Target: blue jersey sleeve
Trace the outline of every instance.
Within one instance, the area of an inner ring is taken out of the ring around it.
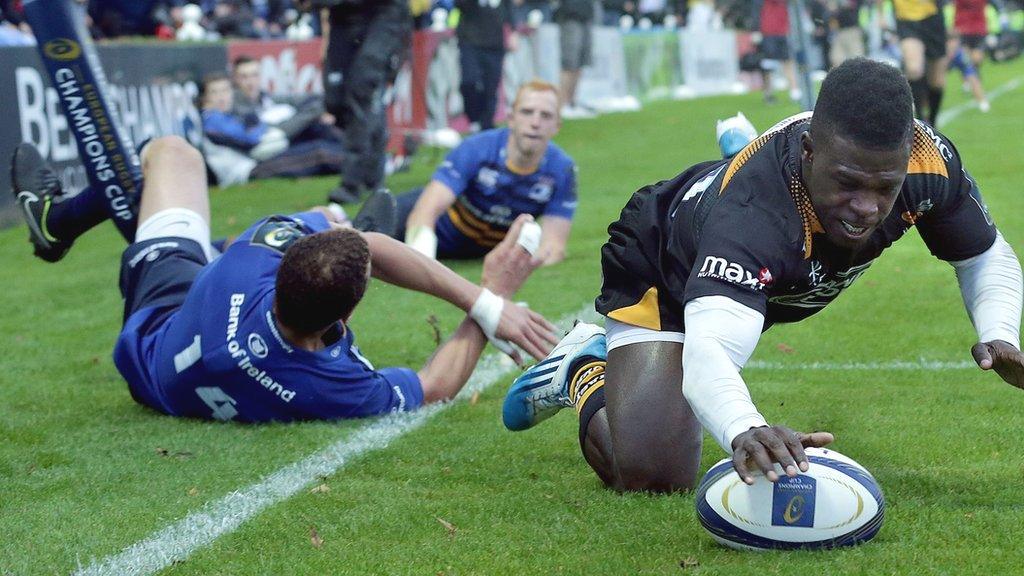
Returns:
[[[372,370],[363,366],[363,370],[341,374],[315,382],[305,382],[291,402],[289,417],[283,418],[278,414],[274,419],[320,419],[359,418],[414,410],[423,404],[423,391],[417,374],[409,368],[388,368]]]
[[[374,383],[370,388],[364,401],[356,410],[355,417],[368,416],[392,412],[402,412],[414,410],[423,404],[424,395],[419,377],[413,370],[406,368],[384,368],[374,372]]]
[[[555,192],[546,206],[543,215],[547,215],[565,218],[570,220],[573,218],[578,202],[577,197],[576,166],[570,161],[557,181]]]
[[[468,139],[450,152],[444,161],[436,170],[432,179],[444,184],[454,192],[456,196],[460,195],[468,186],[471,181],[476,175],[485,157],[481,152],[483,145],[479,136]]]

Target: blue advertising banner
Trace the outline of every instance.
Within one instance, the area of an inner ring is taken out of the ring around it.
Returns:
[[[225,45],[139,44],[98,45],[97,52],[108,82],[111,103],[132,141],[137,143],[156,136],[172,134],[182,135],[198,146],[201,139],[201,120],[194,102],[202,76],[213,71],[225,71],[227,67],[227,50]],[[9,225],[17,221],[8,175],[8,163],[14,148],[20,142],[32,142],[57,169],[67,191],[72,194],[89,184],[68,121],[62,112],[58,93],[54,88],[35,47],[0,47],[0,99],[0,169],[0,224]]]

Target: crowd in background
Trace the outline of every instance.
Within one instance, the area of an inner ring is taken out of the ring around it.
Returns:
[[[226,74],[203,81],[201,105],[209,150],[219,151],[225,170],[214,170],[225,184],[253,177],[338,172],[341,165],[342,183],[330,198],[339,202],[354,202],[380,184],[387,166],[382,156],[386,141],[385,122],[379,101],[387,84],[393,80],[413,29],[428,27],[445,30],[454,27],[461,73],[459,88],[470,132],[491,129],[494,121],[505,54],[516,51],[519,33],[549,21],[558,24],[561,60],[559,86],[562,118],[586,118],[595,112],[575,97],[582,69],[592,64],[590,30],[593,25],[614,26],[626,31],[682,27],[693,29],[724,28],[750,32],[751,46],[741,52],[740,68],[761,76],[765,102],[774,102],[776,88],[786,86],[791,100],[800,101],[803,94],[795,70],[800,55],[793,49],[793,6],[802,5],[813,58],[804,53],[803,60],[817,60],[825,70],[847,59],[868,54],[867,35],[881,33],[895,63],[900,62],[899,13],[870,22],[865,9],[882,3],[870,0],[550,0],[77,0],[85,6],[89,29],[96,39],[150,36],[166,40],[269,39],[305,39],[320,35],[331,39],[325,51],[324,100],[273,102],[238,70],[258,74],[254,62],[236,62],[233,77]],[[977,41],[977,31],[968,35],[975,39],[960,47],[961,10],[985,10],[989,0],[947,0],[956,17],[949,16],[951,41],[946,57],[958,66],[984,112],[989,105],[977,76],[986,46]],[[364,17],[352,18],[352,14],[377,14],[387,4],[399,13],[392,30],[373,42],[396,44],[381,53],[378,63],[363,64],[355,56],[373,28]],[[34,44],[21,0],[0,0],[0,46]],[[922,86],[919,106],[932,108],[931,122],[937,113],[935,86]],[[299,131],[277,125],[283,110],[304,120]],[[997,3],[1003,16],[1020,9],[1021,0],[1005,0]],[[373,166],[373,174],[355,174],[348,166]],[[308,166],[295,160],[303,156],[317,160]],[[345,133],[361,135],[360,129],[371,135],[345,139]],[[380,68],[380,74],[364,78],[368,70]],[[356,149],[371,141],[373,150]],[[350,34],[338,30],[364,28]],[[905,70],[914,85],[913,70]],[[357,126],[351,118],[364,118]]]

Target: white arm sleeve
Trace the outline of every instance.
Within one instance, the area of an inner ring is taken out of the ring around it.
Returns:
[[[968,314],[978,334],[980,342],[1003,340],[1020,349],[1020,324],[1022,308],[1022,273],[1020,264],[1013,250],[998,231],[995,242],[988,250],[977,256],[965,260],[952,262]]]
[[[754,405],[746,385],[739,372],[753,352],[759,339],[764,320],[763,314],[724,296],[703,296],[687,303],[684,312],[686,334],[683,355],[683,393],[699,421],[727,453],[732,453],[732,441],[736,436],[752,427],[766,426],[767,422]]]

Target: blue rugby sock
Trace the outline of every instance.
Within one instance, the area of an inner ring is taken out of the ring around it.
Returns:
[[[45,225],[49,233],[54,237],[62,241],[72,242],[79,236],[99,224],[110,218],[107,206],[107,199],[101,194],[96,192],[90,187],[86,187],[74,196],[64,197],[51,205],[46,217]],[[135,221],[131,223],[131,229],[137,227],[137,214]]]

